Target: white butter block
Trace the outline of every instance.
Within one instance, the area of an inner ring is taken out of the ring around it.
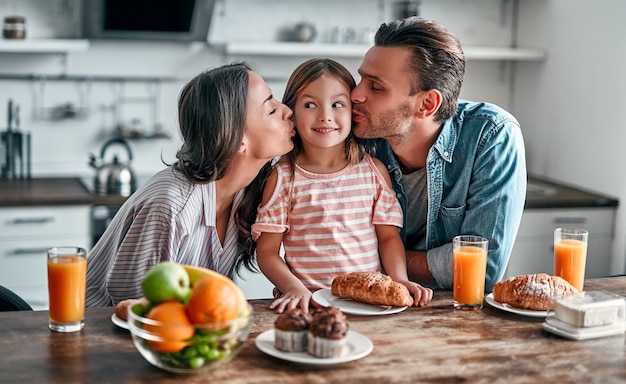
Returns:
[[[626,330],[626,323],[622,321],[613,324],[593,327],[576,327],[570,324],[561,321],[553,317],[548,317],[542,325],[542,328],[550,332],[560,336],[575,340],[580,340],[624,334]]]
[[[625,308],[626,306],[624,297],[604,291],[586,291],[575,295],[558,298],[556,302],[554,317],[559,320],[577,327],[594,327],[610,325],[625,321]]]

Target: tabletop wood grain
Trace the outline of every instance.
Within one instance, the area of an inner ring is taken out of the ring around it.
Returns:
[[[479,312],[466,312],[453,310],[450,291],[437,291],[431,304],[424,308],[410,308],[401,313],[381,316],[364,316],[348,315],[351,330],[364,334],[372,340],[375,350],[369,355],[356,361],[330,366],[311,366],[292,363],[268,356],[256,348],[254,341],[261,332],[272,329],[276,314],[267,308],[268,300],[253,300],[254,324],[249,339],[240,353],[229,365],[209,374],[195,375],[170,374],[152,366],[136,351],[128,331],[111,323],[112,308],[87,309],[85,328],[80,332],[69,334],[50,332],[47,327],[48,311],[0,313],[0,383],[217,383],[421,383],[626,383],[626,348],[624,335],[577,341],[562,338],[542,331],[542,318],[526,317],[502,311],[487,305]],[[586,280],[585,290],[605,290],[626,296],[626,276]]]

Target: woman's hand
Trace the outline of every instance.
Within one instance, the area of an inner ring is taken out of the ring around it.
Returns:
[[[408,280],[406,281],[398,281],[407,287],[409,291],[414,298],[414,306],[421,307],[425,306],[432,300],[433,294],[432,289],[424,287],[417,283]]]

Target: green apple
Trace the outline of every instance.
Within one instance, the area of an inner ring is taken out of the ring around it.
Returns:
[[[154,304],[171,300],[177,300],[182,302],[186,301],[190,293],[190,281],[188,273],[183,266],[174,262],[163,262],[152,267],[145,276],[142,281],[141,285],[144,296],[150,303]]]

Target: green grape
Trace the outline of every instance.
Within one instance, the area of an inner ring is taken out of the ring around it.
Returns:
[[[201,355],[207,355],[209,352],[211,348],[208,344],[199,344],[201,345],[197,345],[197,352]]]
[[[219,349],[209,349],[205,355],[204,356],[209,360],[215,360],[219,358],[220,358],[220,354],[218,350]]]
[[[186,347],[183,351],[183,356],[187,359],[189,360],[197,356],[202,353],[195,347]]]
[[[205,363],[205,359],[203,357],[197,356],[199,357],[195,357],[189,360],[189,366],[194,369],[197,369],[202,367]]]

